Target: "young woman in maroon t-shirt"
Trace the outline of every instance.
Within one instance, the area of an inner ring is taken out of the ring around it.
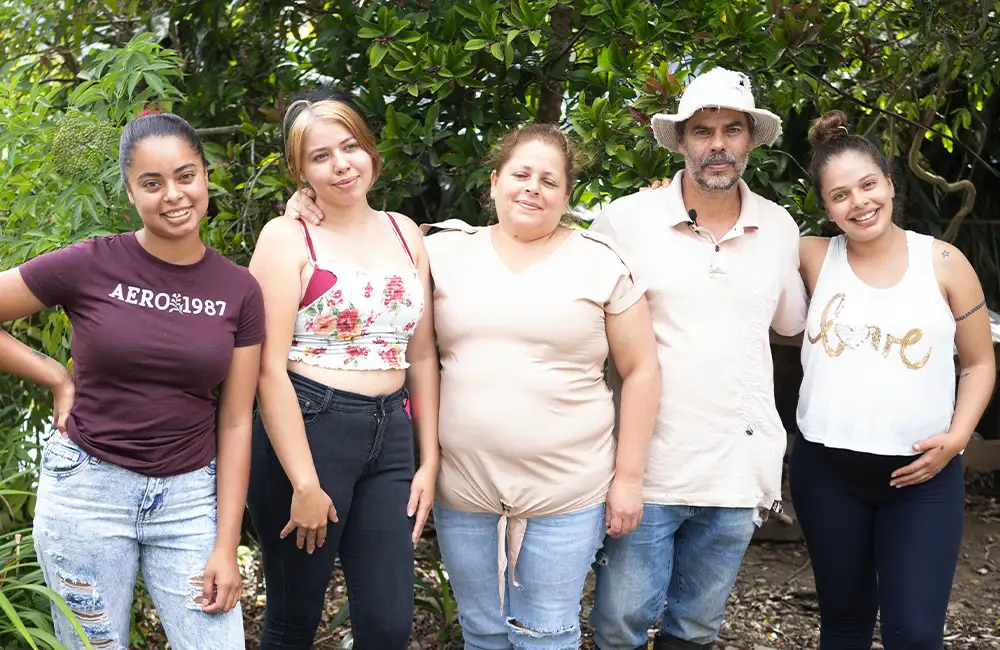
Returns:
[[[47,307],[62,306],[72,325],[73,378],[57,363],[4,335],[0,337],[0,369],[53,388],[56,429],[43,451],[33,536],[46,583],[68,603],[93,647],[127,647],[133,587],[140,568],[172,647],[181,650],[245,648],[240,606],[241,578],[236,556],[248,482],[252,407],[265,331],[262,292],[250,273],[201,243],[198,227],[208,208],[207,163],[195,130],[175,114],[148,114],[131,121],[121,134],[120,165],[129,199],[144,222],[141,230],[91,239],[39,256],[0,275],[0,322],[26,317]],[[67,618],[53,606],[56,637],[71,649],[85,647]]]

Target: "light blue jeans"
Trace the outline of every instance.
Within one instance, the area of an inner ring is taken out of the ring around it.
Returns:
[[[130,612],[137,572],[139,568],[172,648],[176,650],[243,650],[245,646],[241,609],[239,605],[226,613],[203,613],[201,606],[203,569],[215,544],[217,507],[215,461],[200,470],[168,478],[149,478],[91,456],[69,439],[55,433],[43,450],[34,526],[35,546],[47,585],[68,602],[95,650],[122,650],[129,647]],[[70,650],[85,648],[67,618],[54,605],[52,609],[56,636]]]
[[[727,601],[738,574],[743,557],[755,530],[754,509],[655,505],[645,504],[641,524],[630,534],[618,539],[608,537],[595,562],[596,582],[594,607],[590,620],[599,650],[633,650],[648,643],[648,629],[662,616],[660,636],[706,646],[714,641],[724,620]]]
[[[434,512],[434,520],[443,561],[456,597],[466,650],[555,649],[578,649],[581,632],[579,624],[580,606],[585,580],[603,539],[605,529],[603,504],[566,514],[529,519],[515,570],[518,586],[511,582],[508,569],[506,593],[502,612],[500,605],[497,566],[498,551],[497,528],[500,516],[451,510],[437,503]]]

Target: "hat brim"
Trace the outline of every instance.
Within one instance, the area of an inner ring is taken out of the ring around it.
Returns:
[[[753,122],[752,134],[755,145],[772,145],[782,133],[781,119],[776,115],[764,109],[748,109],[744,107],[722,105],[701,106],[697,110],[708,108],[727,109],[747,113],[752,116]],[[660,146],[672,151],[678,151],[679,140],[677,136],[676,124],[687,120],[697,111],[691,111],[685,114],[658,114],[653,116],[651,123],[655,138]]]

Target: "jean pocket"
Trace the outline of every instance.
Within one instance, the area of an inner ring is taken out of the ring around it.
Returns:
[[[80,473],[89,466],[92,457],[71,440],[57,433],[47,442],[44,448],[41,461],[41,470],[50,475],[62,478]]]
[[[308,425],[315,421],[318,418],[322,411],[316,403],[306,398],[297,395],[297,399],[303,420],[304,425]]]

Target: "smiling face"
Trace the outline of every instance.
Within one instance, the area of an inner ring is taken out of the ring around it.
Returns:
[[[519,239],[529,240],[549,235],[558,227],[561,217],[565,212],[570,189],[566,173],[567,162],[563,153],[552,145],[540,140],[530,140],[516,145],[505,165],[491,173],[491,197],[496,207],[497,216],[502,226]]]
[[[200,153],[194,150],[188,142],[178,136],[156,136],[145,138],[134,146],[127,172],[127,192],[129,200],[135,207],[147,231],[163,239],[178,239],[198,233],[200,222],[207,212],[208,204],[207,172]]]
[[[828,159],[821,175],[822,200],[828,215],[847,236],[857,241],[870,241],[878,237],[891,227],[893,211],[894,186],[891,180],[869,156],[857,151],[848,150]]]
[[[738,182],[747,165],[749,154],[754,145],[747,114],[729,109],[704,109],[697,112],[686,121],[682,138],[678,144],[678,150],[684,155],[686,172],[698,185],[707,190],[724,191],[733,188]]]
[[[311,124],[303,135],[299,165],[302,181],[308,183],[316,190],[318,199],[333,205],[348,205],[364,199],[373,181],[373,159],[362,147],[354,134],[341,122],[321,119]]]

